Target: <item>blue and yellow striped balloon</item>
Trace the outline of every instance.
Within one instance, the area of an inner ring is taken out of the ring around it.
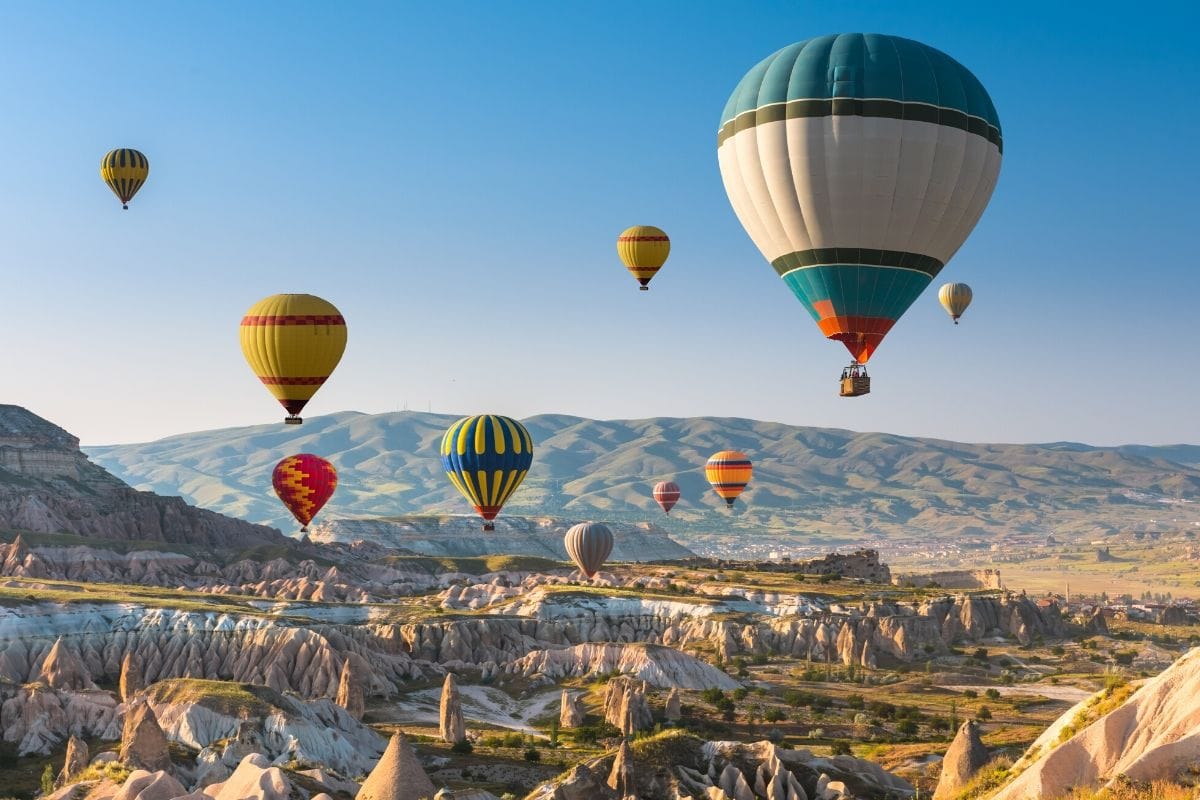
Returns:
[[[533,442],[529,433],[520,422],[502,415],[477,415],[460,419],[448,428],[441,442],[441,461],[449,479],[485,521],[484,531],[495,530],[492,522],[505,503],[522,483],[532,463]]]

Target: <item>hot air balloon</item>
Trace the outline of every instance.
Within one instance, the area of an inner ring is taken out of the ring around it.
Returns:
[[[148,159],[139,151],[128,148],[119,148],[109,152],[102,158],[100,170],[101,177],[122,203],[123,209],[128,210],[128,204],[147,179],[149,171]]]
[[[610,554],[613,548],[614,540],[613,535],[608,527],[600,523],[588,522],[575,525],[564,535],[564,543],[567,553],[589,579],[593,577]]]
[[[336,471],[330,462],[315,455],[304,453],[283,458],[274,468],[272,479],[274,490],[282,502],[302,525],[302,531],[308,531],[307,526],[335,492],[338,480]]]
[[[495,530],[492,522],[508,499],[522,483],[532,463],[533,442],[529,433],[521,423],[508,417],[497,415],[478,415],[460,419],[448,428],[442,440],[440,453],[443,467],[451,481],[485,521],[484,531]]]
[[[940,288],[938,296],[941,304],[950,315],[957,326],[959,319],[971,303],[973,296],[972,291],[968,285],[963,283],[947,283]]]
[[[869,380],[862,369],[893,325],[964,242],[982,214],[996,183],[1001,163],[1002,139],[999,117],[985,89],[967,69],[942,52],[912,40],[880,34],[837,34],[810,39],[782,48],[749,71],[734,90],[721,117],[717,139],[719,168],[732,207],[751,239],[812,316],[825,337],[842,342],[851,353],[860,381],[843,382],[843,395],[855,396],[869,392]]]
[[[639,282],[641,291],[648,291],[650,281],[667,260],[670,250],[670,240],[666,233],[657,227],[640,225],[627,228],[617,239],[617,249],[618,253],[625,266]]]
[[[661,506],[665,513],[669,513],[680,497],[680,488],[676,483],[669,481],[657,483],[653,490],[653,496],[656,502]]]
[[[743,452],[729,450],[716,453],[708,459],[705,470],[707,479],[717,494],[724,499],[729,508],[733,507],[735,499],[742,493],[752,477],[752,463]]]
[[[300,412],[332,373],[342,357],[347,341],[347,326],[338,309],[322,298],[306,294],[278,294],[263,299],[249,309],[240,324],[240,340],[244,356],[258,378],[287,411],[286,424],[302,424]]]

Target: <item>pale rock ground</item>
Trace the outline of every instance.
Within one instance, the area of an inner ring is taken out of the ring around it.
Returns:
[[[561,691],[556,688],[547,688],[518,699],[497,688],[487,686],[466,685],[458,687],[465,722],[492,725],[544,738],[543,734],[532,726],[531,720],[541,716],[561,702]],[[423,689],[407,695],[402,702],[376,712],[382,721],[398,724],[438,725],[439,721],[440,701],[440,689]]]
[[[635,677],[659,688],[680,688],[698,690],[714,686],[730,691],[739,684],[725,673],[693,656],[672,648],[650,645],[625,645],[609,643],[587,643],[564,649],[550,649],[534,651],[512,663],[507,672],[527,677],[542,676],[555,682],[567,678],[603,675],[617,672]]]
[[[273,697],[269,712],[261,718],[253,717],[250,723],[261,726],[261,753],[270,759],[281,763],[294,759],[309,763],[326,765],[342,774],[354,776],[365,774],[384,747],[384,740],[371,728],[354,719],[347,711],[326,698],[305,702],[283,695]],[[206,748],[221,740],[237,737],[244,723],[243,718],[219,713],[203,702],[170,702],[165,683],[146,692],[168,738],[197,749]]]
[[[1089,703],[1084,701],[1066,713],[1040,737],[1013,769],[1024,769],[1017,777],[994,796],[994,800],[1018,800],[1055,796],[1072,787],[1104,786],[1120,774],[1141,781],[1170,779],[1200,758],[1200,647],[1188,652],[1158,676],[1148,679],[1121,705],[1056,746],[1060,733]]]

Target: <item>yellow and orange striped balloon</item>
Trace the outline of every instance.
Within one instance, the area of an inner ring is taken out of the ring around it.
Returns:
[[[301,424],[299,413],[329,377],[341,359],[347,342],[347,328],[343,317],[336,307],[324,299],[309,294],[279,294],[265,298],[251,307],[241,321],[240,338],[243,354],[257,377],[288,412],[285,424]]]
[[[732,508],[735,500],[744,490],[752,476],[752,463],[743,452],[728,450],[716,453],[708,459],[705,470],[707,479],[717,494],[724,499],[728,507]]]
[[[655,226],[634,226],[627,229],[617,238],[617,250],[622,262],[638,281],[642,291],[647,291],[649,282],[664,264],[670,252],[670,240],[665,232]]]

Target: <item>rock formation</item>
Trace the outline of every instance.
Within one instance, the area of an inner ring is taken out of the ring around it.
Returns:
[[[1102,608],[1097,606],[1093,611],[1086,621],[1084,626],[1087,633],[1094,635],[1099,635],[1108,636],[1110,632]]]
[[[440,699],[439,732],[443,740],[448,743],[455,744],[466,739],[466,734],[457,682],[454,673],[447,673],[444,681]]]
[[[119,680],[119,697],[124,702],[128,702],[145,688],[141,659],[133,650],[126,652],[121,664]]]
[[[89,763],[89,749],[85,741],[72,734],[68,741],[63,767],[58,776],[55,785],[60,786],[68,784],[73,777],[81,772]]]
[[[573,696],[564,688],[561,694],[559,724],[561,729],[572,729],[582,725],[585,717],[585,713],[580,696]]]
[[[225,768],[233,768],[248,752],[258,752],[273,760],[294,760],[324,765],[344,775],[361,775],[368,771],[384,748],[385,740],[328,698],[307,701],[260,686],[183,679],[158,682],[144,693],[167,737],[190,748],[207,750],[202,759],[211,780],[224,778]],[[224,745],[224,750],[215,753],[221,742],[235,736],[250,747]]]
[[[80,451],[78,438],[19,406],[0,405],[0,466],[18,480],[0,480],[0,528],[49,533],[67,532],[96,539],[138,540],[168,542],[237,550],[265,544],[281,544],[286,541],[278,531],[187,505],[182,499],[136,491],[91,461]]]
[[[263,755],[252,754],[245,757],[226,781],[206,786],[202,795],[190,795],[179,800],[291,800],[295,797],[294,788],[284,772],[270,763]],[[310,800],[318,800],[322,795],[316,795]]]
[[[678,688],[672,688],[669,693],[666,701],[664,715],[665,719],[670,722],[678,722],[682,716],[682,706],[681,695]]]
[[[118,792],[113,796],[112,800],[170,800],[183,797],[187,791],[180,782],[165,770],[149,771],[142,769],[135,769],[128,776]]]
[[[433,797],[436,791],[406,737],[398,733],[393,736],[380,760],[363,783],[356,800],[426,800]]]
[[[636,677],[660,688],[682,688],[699,690],[713,686],[728,690],[735,688],[738,684],[726,674],[693,656],[675,649],[656,645],[635,645],[608,643],[584,643],[569,648],[537,650],[513,661],[505,670],[511,673],[528,677],[539,675],[558,681],[566,678],[603,675],[617,673]]]
[[[1129,698],[1121,702],[1107,690],[1069,710],[1039,737],[1013,769],[1021,774],[994,795],[994,800],[1022,800],[1063,795],[1073,788],[1093,788],[1107,785],[1120,775],[1136,781],[1171,780],[1200,758],[1200,702],[1200,648],[1193,648],[1158,676],[1146,680]],[[1059,744],[1067,727],[1078,731]],[[1116,706],[1102,714],[1108,706]]]
[[[49,754],[72,734],[111,740],[119,738],[121,730],[118,715],[118,705],[109,693],[95,690],[77,692],[52,690],[41,684],[30,684],[20,688],[0,706],[0,727],[6,741],[17,743],[18,755]]]
[[[361,720],[365,712],[365,696],[361,681],[359,680],[351,658],[347,658],[343,663],[340,675],[338,689],[335,702],[357,720]]]
[[[121,739],[120,757],[123,762],[132,767],[153,772],[171,769],[171,762],[168,747],[168,741],[151,706],[145,701],[136,702],[127,712]]]
[[[60,637],[54,643],[44,661],[39,676],[40,680],[53,689],[74,691],[96,688],[85,665],[80,661],[79,657],[68,649]]]
[[[608,682],[604,704],[605,716],[606,721],[618,728],[624,735],[629,736],[638,731],[653,728],[654,721],[641,683],[626,677],[617,677]]]
[[[942,762],[942,772],[932,800],[953,800],[971,779],[989,760],[989,752],[981,740],[978,723],[973,720],[968,720],[961,725]]]
[[[617,793],[619,797],[636,796],[636,785],[634,774],[632,755],[627,740],[622,740],[613,762],[612,768],[606,784]]]

